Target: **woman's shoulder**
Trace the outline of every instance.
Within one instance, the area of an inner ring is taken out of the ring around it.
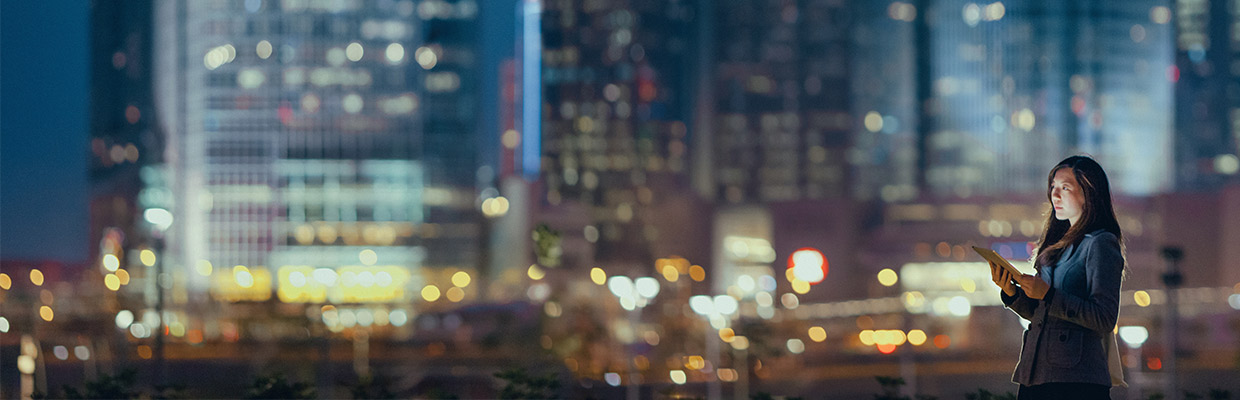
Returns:
[[[1120,247],[1119,239],[1114,233],[1104,229],[1098,229],[1085,235],[1081,242],[1081,247],[1087,249],[1113,249],[1118,250]]]
[[[1101,228],[1085,234],[1084,238],[1087,240],[1104,240],[1119,241],[1115,233],[1111,232],[1104,228]]]

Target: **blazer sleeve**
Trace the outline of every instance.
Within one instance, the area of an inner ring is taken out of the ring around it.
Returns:
[[[1034,312],[1038,305],[1039,301],[1030,298],[1024,294],[1023,290],[1017,288],[1015,296],[1009,296],[1000,290],[1001,299],[1005,307],[1011,310],[1019,316],[1027,320],[1032,320]]]
[[[1089,291],[1088,297],[1083,298],[1059,289],[1051,300],[1047,310],[1048,315],[1071,322],[1101,333],[1109,333],[1115,328],[1119,310],[1119,296],[1124,262],[1118,239],[1112,234],[1108,232],[1095,237],[1087,250],[1085,265]]]

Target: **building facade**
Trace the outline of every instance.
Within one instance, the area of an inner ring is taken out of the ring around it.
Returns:
[[[157,111],[169,145],[157,174],[172,199],[166,206],[173,218],[167,233],[167,251],[176,284],[223,301],[264,300],[274,295],[285,302],[360,302],[459,301],[476,295],[467,287],[451,283],[454,273],[476,274],[481,235],[473,174],[477,170],[474,78],[477,4],[473,2],[280,2],[159,2],[154,13],[157,54],[154,73]],[[377,297],[367,297],[362,288],[383,292]],[[417,296],[432,291],[445,296]]]
[[[1215,189],[1228,182],[1236,182],[1240,168],[1240,107],[1240,58],[1236,57],[1240,49],[1240,39],[1235,22],[1240,14],[1240,8],[1233,2],[1214,0],[1176,1],[1151,16],[1174,29],[1174,37],[1169,44],[1173,46],[1174,65],[1167,69],[1168,78],[1174,83],[1174,94],[1177,100],[1174,111],[1175,181],[1177,189],[1196,191]]]
[[[1170,119],[1158,111],[1170,108],[1171,95],[1165,69],[1170,64],[1168,42],[1170,31],[1161,2],[1124,3],[1094,2],[992,3],[986,4],[961,1],[935,1],[917,18],[927,26],[933,59],[917,67],[930,69],[918,75],[929,77],[920,137],[925,189],[941,198],[1039,192],[1050,166],[1069,154],[1090,153],[1106,166],[1118,190],[1125,194],[1148,195],[1167,190],[1171,184]]]
[[[692,82],[690,75],[692,3],[639,0],[615,3],[551,1],[542,4],[541,21],[542,48],[541,79],[541,176],[546,191],[540,195],[552,225],[563,230],[566,243],[576,243],[577,250],[569,250],[569,259],[604,261],[627,269],[652,265],[657,251],[650,245],[661,236],[652,210],[674,198],[679,188],[688,182],[688,128]],[[567,207],[585,215],[580,219],[569,217],[562,223],[556,221]]]

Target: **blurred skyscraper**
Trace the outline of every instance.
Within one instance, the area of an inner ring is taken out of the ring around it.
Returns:
[[[922,98],[923,115],[919,141],[926,191],[942,197],[1035,192],[1045,185],[1046,172],[1057,160],[1074,153],[1090,153],[1106,166],[1120,194],[1145,195],[1167,190],[1171,183],[1171,122],[1164,111],[1170,107],[1172,97],[1165,67],[1170,66],[1170,27],[1162,1],[1121,2],[1091,1],[1014,2],[975,3],[964,0],[929,1],[928,9],[916,9],[916,20],[930,34],[925,44],[933,58],[917,67],[928,69],[929,91]]]
[[[423,235],[427,256],[426,265],[439,268],[462,268],[473,270],[478,267],[483,233],[479,224],[480,216],[477,204],[479,186],[491,183],[478,177],[482,142],[480,137],[480,64],[484,60],[480,52],[480,43],[483,33],[478,18],[480,5],[472,0],[418,2],[414,20],[422,36],[421,58],[416,58],[426,76],[414,84],[421,96],[424,145],[423,155],[429,188],[450,192],[450,202],[428,202],[428,222],[441,229],[438,235]]]
[[[700,99],[694,134],[704,136],[694,142],[696,185],[703,196],[719,205],[714,215],[710,280],[716,293],[743,293],[742,298],[776,293],[773,284],[750,291],[743,282],[777,281],[787,285],[781,262],[798,249],[807,247],[823,252],[831,262],[848,264],[850,240],[842,235],[855,215],[850,210],[853,181],[850,166],[854,126],[851,65],[856,54],[851,46],[853,18],[850,2],[814,0],[810,1],[745,1],[699,2],[711,25],[701,27],[701,46],[709,49],[702,72],[710,77]],[[772,318],[775,310],[770,302],[756,308],[762,318]],[[800,282],[797,287],[797,294],[806,294],[810,283]],[[818,293],[841,293],[830,289]]]
[[[919,129],[918,82],[926,77],[919,75],[929,70],[916,67],[928,60],[928,50],[920,50],[925,33],[917,31],[917,9],[912,3],[897,2],[856,2],[852,4],[851,67],[854,77],[850,80],[851,108],[851,147],[847,155],[853,178],[851,192],[856,199],[865,200],[880,198],[885,201],[898,201],[913,198],[918,194],[918,163],[921,158],[918,148],[917,134]]]
[[[175,281],[199,290],[209,287],[216,298],[232,300],[264,300],[275,290],[283,302],[408,302],[420,291],[428,302],[437,300],[442,289],[452,303],[476,294],[448,281],[455,271],[475,272],[480,244],[474,173],[477,167],[475,68],[478,6],[474,1],[405,1],[341,2],[248,0],[220,2],[159,2],[155,13],[157,110],[169,147],[161,173],[172,198],[168,250]],[[422,289],[434,285],[433,297]]]
[[[1171,108],[1169,9],[1160,2],[973,2],[960,0],[878,2],[715,3],[718,27],[709,29],[716,51],[710,129],[713,139],[693,151],[713,159],[711,198],[739,202],[845,197],[861,200],[908,201],[926,194],[942,198],[1007,195],[1039,190],[1052,163],[1072,153],[1090,153],[1105,163],[1122,194],[1146,195],[1168,190],[1172,182],[1171,121],[1163,110]]]
[[[91,38],[90,69],[91,73],[90,154],[89,170],[90,182],[89,260],[98,265],[101,257],[108,254],[118,257],[118,266],[126,266],[126,251],[145,245],[147,235],[137,223],[140,218],[138,199],[141,188],[140,173],[143,166],[160,162],[163,137],[152,130],[154,113],[150,81],[151,65],[151,3],[143,1],[95,1],[90,6]]]
[[[690,118],[692,79],[692,4],[682,1],[637,0],[620,2],[545,2],[542,16],[542,169],[546,205],[565,220],[565,208],[583,207],[580,220],[562,222],[566,245],[579,244],[581,248],[592,248],[593,256],[581,253],[582,261],[593,259],[610,261],[610,265],[647,265],[655,261],[651,244],[660,236],[652,209],[670,199],[688,182],[686,121]],[[567,258],[576,259],[579,253],[570,249]]]
[[[1224,182],[1236,182],[1240,167],[1240,56],[1240,28],[1234,23],[1240,16],[1240,7],[1233,1],[1209,0],[1181,0],[1173,2],[1173,12],[1164,7],[1150,14],[1163,24],[1174,24],[1174,64],[1166,72],[1169,79],[1175,83],[1175,176],[1177,188],[1194,191],[1215,188]]]
[[[713,99],[705,99],[712,111],[713,139],[710,149],[694,149],[712,152],[714,188],[708,197],[730,203],[747,203],[847,197],[849,178],[847,159],[852,121],[850,114],[850,16],[845,2],[823,0],[796,2],[770,1],[727,1],[714,4],[709,16],[715,20],[709,45],[714,49]]]

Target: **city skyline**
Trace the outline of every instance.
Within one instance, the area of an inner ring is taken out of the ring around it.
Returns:
[[[1122,156],[1125,161],[1113,167],[1117,176],[1117,189],[1123,192],[1130,189],[1135,195],[1150,195],[1174,190],[1173,186],[1193,190],[1200,190],[1204,188],[1215,187],[1220,183],[1228,180],[1224,177],[1236,175],[1232,171],[1235,160],[1235,155],[1228,156],[1226,152],[1219,154],[1210,154],[1215,148],[1219,148],[1218,144],[1225,145],[1227,141],[1235,142],[1235,138],[1228,138],[1228,131],[1209,129],[1204,130],[1189,128],[1190,119],[1178,118],[1175,123],[1176,126],[1182,126],[1186,128],[1173,130],[1181,133],[1176,136],[1177,148],[1183,149],[1178,157],[1182,160],[1176,162],[1177,167],[1169,167],[1170,161],[1156,161],[1160,159],[1166,160],[1170,155],[1153,158],[1154,162],[1147,162],[1150,158],[1133,152],[1134,147],[1122,145],[1125,141],[1121,139],[1106,139],[1106,143],[1113,143],[1104,148],[1116,149],[1124,148],[1128,150],[1105,150],[1097,145],[1087,143],[1100,143],[1101,138],[1110,137],[1122,134],[1119,132],[1132,132],[1132,129],[1149,129],[1148,127],[1162,126],[1160,123],[1148,124],[1124,122],[1124,118],[1118,116],[1123,114],[1123,109],[1131,107],[1121,106],[1125,104],[1146,105],[1141,107],[1157,106],[1157,104],[1170,104],[1165,100],[1160,100],[1152,103],[1147,99],[1142,101],[1143,97],[1134,97],[1129,100],[1123,100],[1133,96],[1148,96],[1152,94],[1139,94],[1142,92],[1155,93],[1165,93],[1165,89],[1152,92],[1145,90],[1123,92],[1124,89],[1113,89],[1125,87],[1123,82],[1132,80],[1128,78],[1119,78],[1126,75],[1107,75],[1109,71],[1114,70],[1115,67],[1102,67],[1102,69],[1086,62],[1079,67],[1072,67],[1079,71],[1082,67],[1089,71],[1096,71],[1091,74],[1081,75],[1075,75],[1063,74],[1053,75],[1063,79],[1066,87],[1048,93],[1055,93],[1062,91],[1082,92],[1082,94],[1072,97],[1062,97],[1064,105],[1071,106],[1069,111],[1082,113],[1083,117],[1072,116],[1072,120],[1079,120],[1079,123],[1070,123],[1061,128],[1056,121],[1068,121],[1062,114],[1054,114],[1059,107],[1053,107],[1044,111],[1051,114],[1035,117],[1037,130],[1051,129],[1061,135],[1067,133],[1061,132],[1065,129],[1071,130],[1084,129],[1091,131],[1096,130],[1090,126],[1103,126],[1103,130],[1093,134],[1079,134],[1073,135],[1079,143],[1086,143],[1085,147],[1075,147],[1099,157],[1122,157],[1119,154],[1132,154]],[[856,104],[849,111],[851,121],[849,129],[854,131],[853,145],[843,155],[838,152],[832,153],[831,159],[847,158],[854,161],[863,154],[871,154],[872,156],[861,158],[867,162],[875,162],[871,160],[886,160],[884,164],[876,164],[872,167],[860,168],[850,168],[845,175],[849,177],[852,187],[853,195],[862,198],[910,199],[909,195],[917,192],[918,180],[923,178],[916,178],[920,173],[911,172],[920,161],[914,161],[922,158],[910,155],[910,152],[917,152],[916,146],[923,146],[918,142],[924,142],[928,139],[915,139],[916,132],[909,129],[920,129],[916,123],[917,115],[909,101],[918,102],[913,95],[916,91],[917,71],[912,69],[904,69],[905,73],[882,78],[885,84],[876,86],[872,79],[862,73],[850,80],[854,88],[851,92],[856,93],[851,101]],[[1092,46],[1102,46],[1107,49],[1113,48],[1121,54],[1137,54],[1132,51],[1150,51],[1148,50],[1117,50],[1127,48],[1145,48],[1161,52],[1157,49],[1173,46],[1179,50],[1176,60],[1177,65],[1168,67],[1166,71],[1151,67],[1148,61],[1141,59],[1137,61],[1136,70],[1141,71],[1151,77],[1150,82],[1158,82],[1160,77],[1165,77],[1174,72],[1185,71],[1185,84],[1175,85],[1181,93],[1189,87],[1198,87],[1196,82],[1205,79],[1221,79],[1225,77],[1221,74],[1210,74],[1211,70],[1218,70],[1209,66],[1200,67],[1202,61],[1210,61],[1215,64],[1222,62],[1214,59],[1207,60],[1192,52],[1197,50],[1188,49],[1193,45],[1182,40],[1172,38],[1169,29],[1171,24],[1179,23],[1184,24],[1189,22],[1176,20],[1172,21],[1170,17],[1170,9],[1151,6],[1148,12],[1138,13],[1122,13],[1116,15],[1123,16],[1119,19],[1115,20],[1114,24],[1124,25],[1130,21],[1134,23],[1127,35],[1115,35],[1114,42],[1119,43],[1119,47],[1105,45],[1108,36],[1100,36],[1104,39],[1089,39]],[[867,70],[876,70],[868,67],[872,65],[866,63],[881,62],[887,70],[902,65],[918,65],[914,60],[918,56],[899,46],[906,46],[913,42],[914,24],[902,21],[903,13],[909,13],[916,14],[916,10],[910,10],[904,6],[910,3],[895,2],[893,6],[887,7],[875,7],[871,12],[860,6],[853,14],[852,31],[862,35],[867,35],[866,29],[868,29],[867,20],[876,23],[888,24],[886,28],[895,28],[897,32],[906,32],[902,34],[888,35],[887,41],[893,43],[893,47],[879,58],[875,58],[871,61],[867,61],[868,54],[879,54],[868,51],[868,49],[877,49],[879,45],[872,37],[858,36],[854,44],[850,46],[854,58],[853,65],[850,69],[863,68]],[[44,252],[47,256],[56,257],[67,254],[80,254],[76,256],[63,257],[67,261],[82,261],[93,253],[90,249],[92,245],[83,241],[72,241],[76,244],[74,252],[61,250]],[[872,105],[862,105],[865,101],[868,92],[875,87],[884,88],[891,87],[893,91],[888,93],[899,94],[893,97],[885,95],[884,99],[907,99],[905,100],[882,100],[886,101],[902,101],[906,103],[871,103]],[[490,154],[487,158],[479,159],[471,164],[479,166],[491,166],[492,170],[499,167],[496,161],[492,161],[495,155],[494,150],[488,150],[488,146],[500,147],[498,143],[486,145],[487,141],[481,138],[490,135],[480,135],[478,151],[482,155]],[[1026,117],[1022,112],[1027,108],[1015,107],[1009,116],[1004,113],[994,120],[1004,118],[1005,125],[1009,125],[1015,130],[1021,129],[1020,123]],[[1193,147],[1192,142],[1184,142],[1189,135],[1215,135],[1217,144],[1211,147]],[[710,158],[702,155],[703,143],[696,143],[685,142],[684,146],[690,154],[691,163]],[[707,170],[704,172],[691,172],[695,175],[692,179],[696,182],[706,182],[713,178],[703,178],[699,175],[704,173],[728,175],[726,169],[714,172],[709,172],[713,167],[708,168],[698,165],[694,165],[686,168],[695,171]],[[979,9],[978,20],[974,25],[980,27],[986,27],[996,22],[987,19],[988,15],[999,12],[993,9]],[[691,127],[697,124],[701,124],[701,121],[696,121],[689,111],[683,109],[690,103],[679,107],[682,111],[679,119],[681,124]],[[1017,18],[1016,22],[1009,22],[1001,17],[997,20],[1006,24],[1019,24],[1025,23],[1017,17],[1011,15],[1015,13],[1020,13],[1019,5],[1009,5],[1010,10],[1001,11],[1009,14],[1007,20]],[[934,91],[951,90],[960,85],[952,85],[944,79],[938,79],[931,85]],[[24,152],[19,151],[13,146],[6,146],[9,150],[6,160],[13,162],[28,154],[32,153],[28,151]],[[1163,173],[1161,178],[1148,179],[1143,177],[1163,168],[1173,168],[1177,170],[1174,177]],[[1016,82],[1009,79],[1000,77],[996,84],[996,89],[1011,90],[1011,87],[1006,86]],[[11,252],[20,253],[27,252],[41,246],[24,246],[8,245]],[[808,152],[804,157],[811,160],[824,158],[825,151],[816,150]],[[93,150],[97,156],[89,159],[109,158],[111,149],[107,148],[101,150],[97,148]],[[1131,178],[1124,178],[1130,175],[1128,164],[1135,165],[1143,165],[1141,172]],[[1036,163],[1028,167],[1032,169],[1028,175],[1035,177],[1040,176],[1041,163]],[[1212,111],[1207,115],[1216,116],[1226,119],[1232,117],[1228,112],[1220,111]],[[681,91],[694,91],[696,97],[702,93],[699,89],[689,89],[693,86],[685,82],[681,87]],[[1205,175],[1186,172],[1192,169],[1201,169],[1214,172]],[[140,125],[150,120],[151,115],[141,116],[139,111],[138,121]],[[78,229],[68,229],[69,235],[85,235],[87,232],[82,232]],[[453,181],[467,180],[467,175],[458,173],[453,177]],[[1115,121],[1099,125],[1094,120],[1100,119],[1102,115],[1106,115],[1107,121]],[[703,135],[690,133],[684,134],[692,140],[696,140]],[[709,68],[714,69],[723,68],[727,71],[726,64],[710,65]],[[990,128],[994,121],[984,121],[981,128]],[[22,204],[19,197],[13,197],[9,201],[14,204]],[[73,190],[73,186],[55,185],[62,190]],[[9,234],[7,241],[11,242],[21,235]],[[1008,62],[1002,65],[1023,65],[1028,63],[1022,61],[1014,63]],[[1173,113],[1176,115],[1182,115],[1186,112],[1191,112],[1190,109],[1181,108],[1182,112]],[[715,128],[726,127],[726,124],[716,123],[710,125]],[[1108,65],[1115,64],[1117,59],[1113,57],[1108,59]],[[715,136],[725,134],[726,130],[711,133]],[[6,190],[11,196],[15,196],[16,189]],[[699,191],[704,189],[704,183],[693,183],[699,186]],[[936,139],[936,143],[947,143],[946,139]],[[492,9],[492,21],[496,14],[503,14]],[[943,174],[931,174],[930,169],[922,173],[938,176]],[[8,180],[9,182],[20,181],[16,176]],[[1051,126],[1047,127],[1042,121],[1050,120]],[[1093,33],[1087,33],[1088,37],[1100,37]],[[1189,156],[1193,152],[1198,152],[1202,156]],[[887,127],[882,127],[880,121],[888,122]],[[68,135],[72,132],[60,131],[59,134]],[[61,213],[58,215],[73,215],[74,211],[67,213]],[[488,54],[499,54],[492,48]],[[878,128],[875,133],[871,133],[869,128]],[[1226,52],[1210,52],[1211,56]],[[95,101],[93,107],[99,107],[101,103]],[[491,46],[495,46],[495,39],[490,39]],[[936,123],[940,125],[950,120],[943,120]],[[79,163],[83,161],[79,158],[75,158],[74,162]],[[1027,84],[1023,83],[1012,87],[1023,87]],[[63,221],[59,218],[51,218],[51,221]],[[30,256],[31,260],[45,257]],[[1110,83],[1105,84],[1097,79],[1103,79]],[[97,237],[97,233],[91,233],[89,237],[93,237]],[[893,110],[887,112],[877,111],[881,109]],[[149,137],[152,133],[148,132],[146,141],[150,141]],[[1224,121],[1219,124],[1227,126],[1228,122]],[[8,168],[7,171],[14,171],[18,168]],[[895,129],[890,135],[885,131]],[[48,180],[48,182],[60,181],[62,179]],[[1023,104],[1027,104],[1029,100],[1021,100]],[[1132,133],[1123,133],[1122,135],[1132,136]],[[80,209],[76,215],[84,215]],[[712,92],[717,92],[723,89],[713,89]],[[718,93],[714,93],[714,98],[719,98]],[[870,182],[885,182],[876,185]],[[1124,47],[1123,43],[1129,43],[1129,47]],[[898,83],[900,79],[905,79],[904,83]],[[47,236],[52,234],[48,232],[41,235]],[[95,82],[90,84],[98,86],[99,82]],[[496,104],[488,102],[495,100],[487,100],[486,104]],[[1201,183],[1206,181],[1215,183],[1209,184]],[[21,218],[21,216],[12,216],[9,218]],[[100,57],[93,57],[97,59],[91,62],[97,62]],[[1174,127],[1167,126],[1170,132]],[[721,104],[727,104],[721,98]],[[95,112],[91,115],[99,115],[99,112]],[[458,167],[457,170],[463,171],[466,170]],[[488,122],[488,127],[495,127]],[[107,60],[124,63],[124,61]],[[1102,106],[1111,107],[1104,110]],[[1149,113],[1138,113],[1138,115],[1144,115]],[[1175,84],[1168,79],[1167,83]],[[1206,176],[1214,176],[1214,178],[1206,178]],[[493,61],[496,56],[490,56]],[[1196,78],[1202,75],[1206,78]],[[1164,121],[1170,126],[1170,121]],[[1028,178],[1022,178],[1023,183]],[[12,250],[20,247],[22,250]],[[947,80],[953,79],[948,75]],[[1161,46],[1157,44],[1167,42]],[[96,77],[96,81],[103,77]],[[1201,132],[1191,134],[1187,132]],[[1194,178],[1201,175],[1201,179]],[[1153,89],[1158,86],[1149,86]],[[96,49],[91,51],[104,51]],[[500,142],[497,140],[492,140],[492,142]],[[88,48],[90,43],[85,43]],[[1065,48],[1059,51],[1067,51]],[[1019,52],[1015,54],[1027,54]],[[946,132],[952,132],[949,128]],[[123,149],[124,143],[120,143]],[[878,143],[890,143],[881,145]],[[859,166],[869,164],[857,164]],[[66,244],[60,244],[63,248]],[[801,19],[807,18],[802,15]],[[897,56],[904,53],[904,56]],[[469,82],[470,78],[464,81]],[[1116,93],[1115,90],[1122,90]],[[1017,97],[1014,101],[1020,100]],[[876,133],[883,133],[882,136]],[[969,21],[965,21],[966,26]],[[1179,36],[1184,36],[1183,32]],[[78,42],[80,46],[83,42]],[[682,98],[686,95],[682,93]],[[970,131],[975,130],[970,127]],[[898,133],[903,131],[908,133]],[[1111,156],[1107,154],[1117,154]],[[826,173],[821,171],[816,173]],[[1034,80],[1029,82],[1038,82]],[[1098,111],[1089,111],[1095,109]],[[1155,167],[1160,165],[1164,167]],[[940,15],[943,13],[935,13]],[[1169,43],[1173,41],[1177,43]],[[1095,75],[1099,73],[1103,75]]]

